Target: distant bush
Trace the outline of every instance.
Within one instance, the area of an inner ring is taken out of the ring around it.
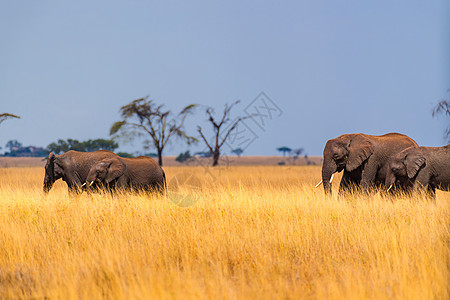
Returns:
[[[135,156],[133,154],[125,152],[117,152],[116,154],[121,157],[126,158],[134,158]]]
[[[212,156],[211,152],[207,151],[203,152],[198,152],[194,153],[194,156],[207,157],[212,157]]]
[[[156,153],[146,153],[148,154],[144,154],[144,156],[153,157],[158,157],[158,154]]]
[[[181,153],[177,156],[175,160],[178,162],[183,163],[188,161],[193,158],[191,155],[189,150],[184,153]]]

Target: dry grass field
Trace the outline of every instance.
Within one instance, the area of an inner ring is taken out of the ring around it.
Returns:
[[[390,198],[377,194],[371,196],[355,195],[325,197],[321,188],[313,188],[320,178],[320,166],[233,166],[214,169],[199,167],[166,167],[171,197],[125,194],[113,196],[107,194],[69,196],[64,182],[58,181],[47,196],[42,194],[43,168],[0,168],[0,298],[121,299],[382,299],[450,299],[450,193],[439,192],[435,204],[419,196]]]

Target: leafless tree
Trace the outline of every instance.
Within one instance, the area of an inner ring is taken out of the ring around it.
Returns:
[[[298,149],[293,149],[290,153],[292,157],[293,163],[294,165],[295,163],[298,158],[304,151],[304,149],[302,148],[296,148]]]
[[[151,100],[146,97],[135,100],[128,104],[121,107],[120,112],[123,120],[114,123],[110,130],[110,135],[114,135],[120,133],[124,136],[128,136],[132,133],[148,135],[151,139],[150,141],[157,151],[159,165],[163,166],[162,153],[171,138],[176,137],[182,138],[189,144],[197,141],[197,139],[187,135],[184,129],[184,123],[188,115],[191,114],[196,105],[192,104],[185,107],[181,111],[177,116],[173,116],[172,112],[163,108],[164,105],[158,105]]]
[[[221,149],[224,144],[232,131],[233,131],[242,120],[248,117],[239,117],[233,121],[230,118],[230,110],[241,101],[236,101],[230,105],[226,104],[222,115],[220,120],[216,120],[214,110],[211,106],[206,108],[206,113],[208,116],[208,120],[211,124],[213,128],[214,136],[213,141],[209,143],[200,126],[197,127],[198,132],[211,153],[213,159],[212,166],[216,166],[219,164],[219,160],[221,153]],[[230,125],[227,130],[222,132],[223,128],[222,127],[227,124],[231,124]]]
[[[432,115],[434,117],[439,114],[443,114],[449,116],[450,116],[450,100],[441,100],[436,106],[433,110]],[[448,140],[449,143],[450,141],[450,126],[448,126],[445,131],[445,136]],[[450,90],[450,89],[448,90],[449,92]]]

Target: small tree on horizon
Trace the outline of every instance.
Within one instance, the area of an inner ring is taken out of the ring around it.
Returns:
[[[122,136],[129,136],[130,133],[137,133],[141,135],[145,135],[150,137],[149,142],[153,145],[157,152],[159,166],[163,165],[162,155],[164,150],[168,143],[173,137],[177,137],[183,139],[189,144],[197,141],[197,139],[187,135],[184,129],[184,123],[188,115],[191,114],[196,105],[192,104],[184,107],[178,115],[174,116],[170,110],[165,110],[163,105],[157,105],[154,101],[149,99],[149,95],[145,97],[135,100],[121,107],[120,112],[122,120],[116,122],[111,126],[110,135],[114,135],[119,136],[119,132]]]
[[[287,153],[288,153],[292,151],[292,149],[286,146],[283,146],[276,149],[276,150],[283,153],[283,158],[286,154]]]
[[[245,151],[241,148],[238,148],[234,149],[230,152],[236,154],[240,159],[241,154]]]
[[[291,155],[293,160],[293,164],[295,164],[295,163],[298,158],[304,151],[304,149],[302,148],[296,148],[298,149],[294,149],[291,151],[290,152]]]
[[[208,116],[208,120],[211,124],[213,128],[214,136],[214,141],[209,143],[204,135],[200,126],[197,127],[198,132],[211,153],[213,159],[212,166],[216,166],[219,164],[219,160],[221,153],[221,149],[227,139],[232,131],[236,128],[239,122],[240,122],[247,117],[240,117],[233,121],[227,131],[222,134],[221,130],[223,125],[230,123],[230,110],[241,101],[236,101],[230,105],[226,104],[220,121],[216,120],[214,116],[215,114],[214,110],[211,106],[206,108],[206,113]]]

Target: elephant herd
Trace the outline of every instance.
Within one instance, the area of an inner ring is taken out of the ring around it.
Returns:
[[[340,184],[339,190],[344,191],[356,188],[366,191],[373,186],[383,187],[390,192],[401,191],[406,192],[424,190],[434,199],[436,189],[450,191],[450,145],[439,147],[419,147],[415,141],[405,135],[397,133],[390,133],[380,136],[361,134],[345,134],[327,141],[323,154],[322,181],[325,193],[331,194],[331,185],[333,173],[344,171]]]
[[[391,133],[379,136],[360,134],[344,134],[327,142],[323,152],[322,181],[325,193],[331,195],[333,173],[344,171],[340,184],[339,191],[347,191],[355,188],[366,191],[373,187],[384,187],[387,192],[424,190],[434,199],[436,189],[450,191],[450,145],[442,147],[419,147],[415,141],[405,135],[397,133]],[[143,156],[135,158],[122,158],[110,151],[102,150],[91,152],[78,152],[72,150],[60,155],[50,153],[45,167],[44,192],[48,192],[56,180],[61,179],[67,183],[70,192],[90,191],[105,188],[110,191],[117,189],[136,191],[143,190],[163,193],[167,188],[166,178],[163,170],[153,159]]]

